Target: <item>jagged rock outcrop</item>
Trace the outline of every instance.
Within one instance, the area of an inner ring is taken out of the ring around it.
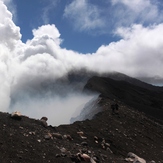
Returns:
[[[89,90],[95,92],[101,93],[100,97],[108,98],[113,100],[115,99],[121,101],[130,106],[135,108],[140,111],[146,113],[146,114],[162,121],[163,121],[163,89],[162,87],[158,87],[145,83],[133,78],[131,78],[125,75],[120,74],[116,79],[116,75],[114,75],[107,77],[101,77],[95,76],[89,79],[87,83],[84,88],[85,90]]]

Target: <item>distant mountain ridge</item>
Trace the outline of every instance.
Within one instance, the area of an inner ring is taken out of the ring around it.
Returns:
[[[107,77],[101,77],[95,76],[89,79],[87,83],[84,88],[84,90],[87,90],[100,93],[100,96],[105,97],[112,99],[116,99],[117,100],[122,101],[128,105],[133,107],[147,114],[148,115],[158,119],[163,120],[163,87],[159,87],[148,84],[137,79],[132,78],[126,75],[118,73],[115,73],[107,75]]]

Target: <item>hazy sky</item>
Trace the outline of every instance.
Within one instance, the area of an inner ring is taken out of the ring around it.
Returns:
[[[0,106],[2,111],[10,106],[10,98],[15,91],[20,91],[25,87],[31,88],[47,80],[55,80],[65,75],[72,70],[79,70],[82,68],[100,73],[112,71],[117,71],[135,77],[143,77],[163,79],[163,5],[162,0],[0,0],[0,99],[4,99]]]

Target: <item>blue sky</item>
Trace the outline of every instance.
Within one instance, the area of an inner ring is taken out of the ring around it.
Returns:
[[[72,1],[68,0],[64,1],[58,0],[36,0],[34,1],[30,0],[28,1],[24,0],[18,1],[20,0],[12,0],[15,6],[16,14],[14,15],[15,23],[21,28],[22,38],[23,43],[28,39],[32,39],[32,29],[33,29],[45,24],[55,24],[61,34],[61,38],[63,39],[61,46],[70,49],[80,52],[85,53],[91,53],[96,51],[101,45],[105,44],[109,44],[110,42],[118,39],[119,38],[112,33],[115,31],[112,31],[110,26],[105,25],[105,20],[100,22],[102,25],[95,24],[95,26],[91,28],[91,23],[96,20],[91,21],[91,18],[88,20],[90,24],[88,27],[81,27],[87,22],[82,21],[80,25],[74,26],[79,23],[74,19],[80,19],[80,15],[84,13],[80,13],[75,17],[69,13],[66,14],[66,10],[68,13],[68,7],[71,5]],[[110,15],[111,14],[105,15],[107,13],[102,13],[103,9],[107,10],[106,4],[109,8],[109,4],[104,1],[98,1],[96,0],[87,2],[82,0],[83,5],[86,5],[80,8],[85,8],[86,12],[90,10],[90,12],[94,12],[92,16],[94,19],[97,17],[99,20]],[[95,18],[94,15],[97,12],[97,16]],[[89,18],[89,15],[84,16]],[[74,11],[75,15],[77,11]],[[96,9],[97,11],[92,11]],[[82,28],[81,30],[79,26]]]
[[[147,26],[154,23],[159,23],[160,20],[156,20],[156,16],[158,19],[159,13],[155,12],[161,12],[162,8],[158,9],[162,4],[158,1],[152,1],[146,0],[145,1],[135,0],[131,1],[127,0],[65,0],[20,0],[13,0],[12,3],[15,9],[14,19],[16,24],[21,28],[22,40],[24,42],[28,39],[32,39],[32,29],[37,28],[42,25],[49,24],[55,24],[59,31],[63,40],[61,47],[74,50],[83,53],[92,53],[96,51],[101,45],[106,45],[113,41],[117,41],[120,37],[115,34],[116,29],[121,26],[125,27],[135,23],[140,24]]]

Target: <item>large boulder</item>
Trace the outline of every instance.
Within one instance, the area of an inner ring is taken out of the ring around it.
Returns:
[[[125,160],[130,162],[137,163],[146,163],[146,161],[142,158],[141,158],[135,154],[131,152],[129,152],[126,159]]]
[[[11,114],[11,118],[17,120],[21,120],[22,116],[20,112],[16,111]]]

